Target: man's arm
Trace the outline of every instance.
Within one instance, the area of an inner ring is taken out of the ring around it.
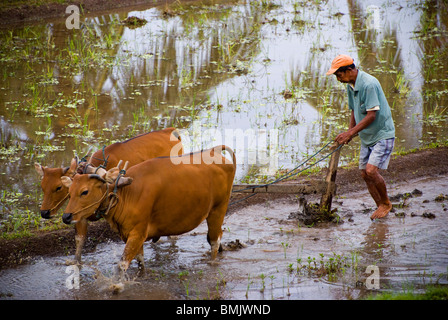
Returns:
[[[334,140],[340,144],[346,144],[351,141],[351,139],[355,136],[361,131],[369,126],[375,119],[376,115],[376,111],[368,111],[366,116],[357,124],[356,124],[354,115],[354,111],[352,110],[351,118],[350,121],[349,130],[338,135]]]
[[[355,115],[354,117],[354,112],[352,109],[351,114],[351,116],[349,128],[350,129],[354,128],[356,126]]]

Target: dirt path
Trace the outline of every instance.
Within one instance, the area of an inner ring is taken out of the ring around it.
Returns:
[[[404,156],[394,156],[391,160],[388,170],[382,170],[381,173],[387,184],[404,181],[425,177],[429,178],[434,177],[448,173],[448,147],[439,147],[441,148],[423,150],[408,154]],[[351,167],[347,168],[339,168],[337,174],[336,182],[338,195],[343,195],[366,188],[357,167]],[[288,195],[262,195],[260,194],[245,201],[229,208],[229,212],[232,212],[248,205],[262,202],[268,200],[287,197]],[[309,176],[300,176],[294,181],[289,181],[285,183],[301,182],[308,179],[324,179],[326,174],[326,168],[320,172]]]
[[[70,228],[51,232],[38,232],[32,237],[10,240],[0,239],[0,269],[6,268],[25,263],[38,256],[73,255],[75,250],[74,229]],[[414,179],[435,177],[448,174],[448,147],[424,150],[392,159],[388,170],[382,172],[387,183],[405,182]],[[365,186],[356,167],[350,168],[339,168],[336,181],[338,188],[337,195],[347,195],[353,192],[364,190]],[[94,250],[97,244],[110,240],[119,241],[118,237],[103,220],[89,225],[88,236],[83,252],[90,252]],[[248,206],[263,202],[279,200],[283,198],[292,198],[296,195],[284,195],[260,194],[245,201],[240,202],[230,207],[227,214],[231,214]],[[325,169],[311,177],[300,177],[295,181],[299,182],[311,178],[324,178]],[[231,201],[241,198],[241,195],[234,195]],[[293,183],[289,181],[285,183]]]
[[[68,5],[75,5],[82,8],[82,16],[88,16],[93,13],[97,15],[112,9],[117,10],[128,8],[133,8],[137,9],[140,7],[144,8],[153,7],[169,4],[176,0],[116,0],[112,1],[108,0],[72,0],[66,3],[57,3],[53,0],[45,0],[43,1],[35,1],[23,2],[23,4],[4,4],[0,5],[0,27],[8,27],[44,21],[51,18],[53,22],[57,17],[62,19],[68,16],[65,12]],[[188,2],[193,0],[182,0],[183,3]]]

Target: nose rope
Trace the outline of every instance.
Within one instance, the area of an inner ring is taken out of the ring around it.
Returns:
[[[72,213],[72,215],[76,214],[87,209],[92,207],[102,202],[106,197],[106,196],[109,192],[109,184],[107,184],[107,189],[106,191],[100,199],[100,200],[97,201],[77,211]]]
[[[109,185],[107,182],[107,190],[99,200],[71,214],[73,215],[83,211],[96,205],[104,201],[107,195],[108,196],[114,198],[109,201],[109,204],[105,212],[98,212],[99,217],[105,217],[113,207],[117,204],[119,199],[118,195],[114,192],[109,192]]]
[[[60,201],[54,206],[50,209],[49,208],[50,213],[54,210],[62,203],[68,198],[69,194],[68,192],[61,201]]]

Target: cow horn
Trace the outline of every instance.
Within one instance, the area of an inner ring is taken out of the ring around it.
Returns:
[[[92,150],[92,148],[94,147],[90,146],[84,158],[84,159],[89,155],[91,150]],[[90,164],[92,159],[92,156],[91,156],[88,161],[87,163]]]
[[[110,183],[113,183],[116,179],[118,177],[119,171],[119,167],[121,164],[122,160],[120,160],[116,167],[114,167],[110,169],[106,172],[105,179],[107,181]]]
[[[128,162],[127,160],[122,170],[125,171],[126,171],[129,164],[129,160]]]
[[[121,169],[120,169],[121,163],[122,165],[123,160],[120,160],[116,168],[120,170],[120,173],[122,171],[126,171],[129,164],[129,161],[126,161],[123,168]]]

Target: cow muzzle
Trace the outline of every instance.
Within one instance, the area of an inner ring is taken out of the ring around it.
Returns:
[[[51,217],[51,210],[41,210],[40,213],[41,213],[41,217],[45,219],[50,219]]]
[[[63,222],[66,224],[71,224],[72,222],[73,217],[72,213],[64,213],[62,217]]]

